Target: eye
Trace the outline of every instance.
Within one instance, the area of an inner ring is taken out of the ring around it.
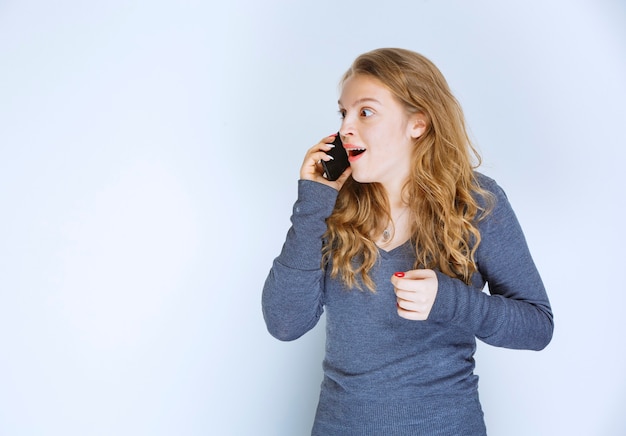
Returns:
[[[338,112],[339,115],[341,119],[344,119],[346,115],[346,111],[344,109],[340,109]]]
[[[360,113],[361,116],[364,117],[368,117],[374,114],[374,113],[371,109],[363,108]]]

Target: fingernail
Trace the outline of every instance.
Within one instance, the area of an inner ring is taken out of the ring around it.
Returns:
[[[405,273],[403,272],[396,272],[393,274],[397,277],[401,278],[405,276]]]

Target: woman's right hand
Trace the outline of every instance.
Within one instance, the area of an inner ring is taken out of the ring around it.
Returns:
[[[330,150],[334,147],[333,142],[336,135],[334,134],[324,138],[317,144],[307,151],[303,164],[300,171],[300,178],[303,180],[309,180],[321,183],[334,188],[339,191],[351,173],[351,167],[347,168],[338,179],[334,181],[330,181],[323,177],[323,167],[320,161],[330,161],[332,158],[325,152]]]

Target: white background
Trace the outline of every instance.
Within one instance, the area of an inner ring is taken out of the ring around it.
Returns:
[[[377,47],[398,46],[422,52],[439,66],[464,107],[473,137],[485,159],[481,170],[503,185],[521,222],[554,306],[556,330],[553,342],[542,353],[505,350],[480,345],[476,360],[483,404],[490,435],[626,435],[625,281],[623,196],[626,137],[626,5],[621,1],[327,1],[108,1],[104,2],[0,0],[0,435],[305,435],[310,431],[321,378],[323,324],[294,343],[279,343],[266,332],[260,309],[261,288],[273,258],[278,254],[288,227],[300,163],[307,148],[337,129],[337,81],[356,55]]]

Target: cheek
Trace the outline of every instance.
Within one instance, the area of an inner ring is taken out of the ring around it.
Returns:
[[[362,135],[363,140],[369,150],[379,153],[387,152],[394,141],[394,139],[388,131],[380,129],[371,129],[363,132]]]

